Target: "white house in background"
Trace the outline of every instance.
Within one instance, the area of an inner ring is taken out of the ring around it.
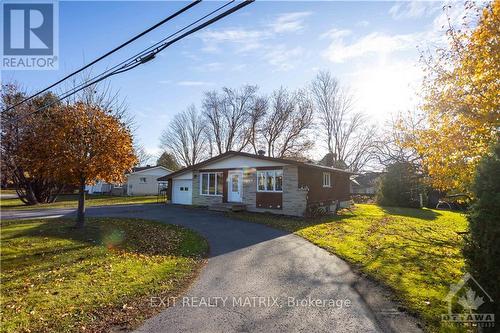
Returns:
[[[113,185],[102,181],[98,181],[94,184],[85,186],[85,190],[90,194],[106,194],[111,193],[113,186]]]
[[[125,175],[127,179],[125,186],[127,195],[131,196],[138,195],[154,195],[158,194],[160,188],[167,188],[167,181],[158,181],[158,178],[168,175],[173,172],[173,171],[166,168],[162,166],[148,166],[142,167],[137,167],[133,168],[131,172]]]

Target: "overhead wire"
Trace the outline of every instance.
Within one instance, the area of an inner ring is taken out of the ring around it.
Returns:
[[[157,54],[176,42],[231,14],[255,1],[253,0],[246,0],[197,26],[177,37],[169,41],[169,39],[218,12],[236,0],[232,0],[227,3],[210,12],[199,19],[169,35],[160,41],[131,57],[123,61],[93,78],[82,83],[58,96],[57,100],[30,113],[9,121],[8,123],[20,120],[31,115],[44,110],[57,103],[73,95],[82,90],[114,75],[123,73],[139,66],[154,59]]]

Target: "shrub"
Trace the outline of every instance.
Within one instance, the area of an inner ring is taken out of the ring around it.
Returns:
[[[373,204],[374,202],[374,195],[369,195],[357,194],[355,195],[351,195],[351,200],[356,204]]]
[[[500,171],[500,143],[496,143],[492,151],[488,156],[484,157],[477,170],[472,190],[475,198],[468,217],[470,233],[466,245],[464,252],[468,265],[471,274],[488,293],[492,297],[496,303],[486,302],[481,308],[481,313],[496,313],[498,317],[500,294],[500,289],[498,284],[500,275],[500,267],[499,263],[500,253],[500,183],[499,179]]]
[[[378,185],[376,200],[379,205],[386,206],[411,207],[418,208],[420,207],[420,195],[425,196],[425,192],[422,184],[420,175],[416,171],[413,165],[409,163],[395,163],[388,166],[387,171],[381,178]]]

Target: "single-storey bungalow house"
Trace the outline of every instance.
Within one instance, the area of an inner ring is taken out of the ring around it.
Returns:
[[[175,204],[210,206],[239,205],[250,211],[261,212],[269,212],[286,215],[301,216],[305,215],[308,207],[320,207],[325,210],[332,211],[347,204],[350,199],[350,179],[351,173],[347,171],[315,164],[280,158],[275,158],[248,153],[230,151],[157,179],[168,182],[167,197]]]
[[[125,175],[126,177],[126,194],[130,196],[139,195],[157,195],[161,189],[167,186],[167,182],[158,180],[158,178],[165,176],[174,172],[162,166],[148,166],[143,167],[134,167],[130,172]]]

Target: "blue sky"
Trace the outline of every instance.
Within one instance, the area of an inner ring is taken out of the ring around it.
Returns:
[[[444,16],[439,2],[345,2],[257,1],[223,20],[170,47],[154,60],[134,70],[112,78],[111,85],[126,100],[138,126],[136,133],[138,140],[151,153],[158,153],[159,136],[174,114],[185,109],[190,104],[199,105],[205,91],[225,86],[236,87],[246,84],[257,84],[264,95],[283,85],[293,89],[306,86],[320,70],[330,70],[355,97],[357,109],[366,113],[373,122],[383,123],[393,113],[411,108],[418,100],[415,96],[422,73],[418,60],[417,46],[425,47],[442,41]],[[15,80],[31,91],[36,91],[102,54],[185,5],[181,2],[145,1],[141,2],[119,1],[106,2],[96,1],[84,2],[60,1],[59,6],[59,71],[2,71],[2,81]],[[178,18],[110,57],[94,68],[93,73],[97,73],[159,40],[164,36],[221,5],[219,1],[205,1]],[[451,11],[452,18],[459,18],[461,9],[459,5]]]

